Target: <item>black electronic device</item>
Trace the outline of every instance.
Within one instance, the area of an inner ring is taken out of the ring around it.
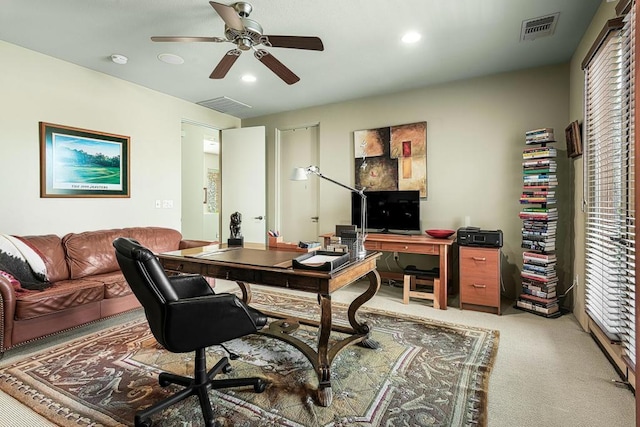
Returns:
[[[367,231],[384,232],[392,232],[396,231],[405,232],[420,232],[420,196],[418,190],[403,190],[399,191],[365,191],[367,214],[366,225]],[[352,223],[361,228],[361,199],[360,195],[356,193],[352,193]]]
[[[464,246],[489,247],[493,248],[495,247],[503,247],[503,235],[501,230],[483,230],[477,227],[465,227],[457,229],[457,241],[459,245]]]

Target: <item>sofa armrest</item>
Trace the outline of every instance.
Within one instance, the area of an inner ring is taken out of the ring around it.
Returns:
[[[11,339],[15,314],[16,296],[15,291],[11,282],[6,278],[0,275],[0,358],[4,351],[12,346]]]
[[[185,239],[180,241],[179,248],[177,249],[185,249],[189,248],[207,246],[212,245],[219,244],[219,242],[215,241],[195,240],[189,239]]]

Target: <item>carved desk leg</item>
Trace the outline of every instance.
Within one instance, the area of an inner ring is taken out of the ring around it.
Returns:
[[[379,347],[379,343],[370,338],[370,327],[365,323],[359,323],[356,317],[357,310],[365,303],[371,299],[377,292],[380,286],[380,276],[376,269],[367,274],[370,284],[366,291],[355,299],[349,306],[348,313],[349,322],[357,334],[368,336],[360,342],[360,345],[367,348],[375,349]]]
[[[318,403],[320,406],[327,407],[331,405],[333,395],[331,385],[331,379],[330,366],[332,361],[329,360],[328,351],[329,338],[332,330],[332,320],[331,299],[331,295],[322,295],[318,295],[321,311],[321,319],[318,334],[318,356],[317,373],[319,382],[318,391]]]
[[[252,294],[251,290],[250,285],[244,282],[237,281],[236,283],[237,283],[242,293],[242,301],[246,304],[250,304],[252,298]]]

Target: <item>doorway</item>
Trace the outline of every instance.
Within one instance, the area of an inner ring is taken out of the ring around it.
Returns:
[[[277,189],[278,225],[280,233],[286,241],[317,241],[319,232],[318,200],[319,196],[319,178],[311,176],[307,181],[291,181],[290,177],[295,167],[305,167],[318,164],[319,152],[319,128],[318,124],[287,129],[276,129],[276,135]]]
[[[185,239],[220,241],[220,194],[221,186],[220,163],[220,130],[198,123],[183,121],[182,126],[181,173],[182,177],[181,190],[181,233]]]

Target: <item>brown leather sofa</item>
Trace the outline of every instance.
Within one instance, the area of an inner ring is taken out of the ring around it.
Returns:
[[[210,242],[182,239],[181,233],[172,229],[156,227],[138,227],[132,228],[116,229],[71,233],[61,237],[54,235],[24,236],[19,237],[40,254],[46,264],[48,280],[54,284],[43,291],[17,291],[9,280],[0,275],[0,357],[9,349],[49,335],[102,319],[140,307],[138,300],[132,293],[119,268],[112,243],[117,237],[130,237],[156,253],[210,244]]]

